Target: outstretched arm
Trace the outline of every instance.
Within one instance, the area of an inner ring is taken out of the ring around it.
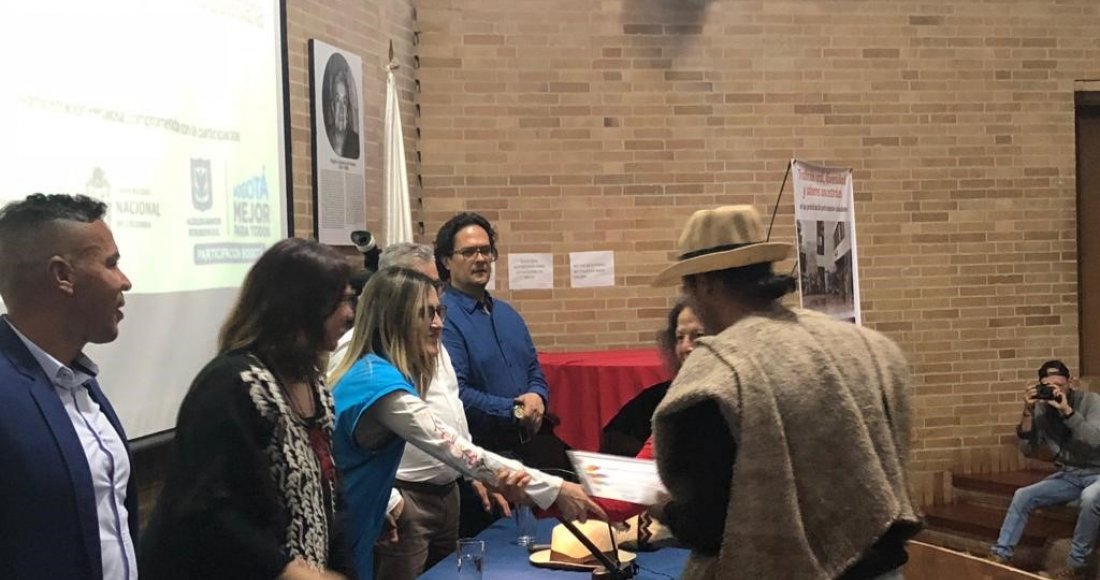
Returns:
[[[436,418],[422,400],[406,392],[394,392],[379,401],[367,412],[370,418],[406,441],[451,467],[470,477],[495,486],[501,483],[500,473],[524,472],[530,476],[530,481],[522,491],[533,502],[543,509],[555,504],[572,518],[583,519],[588,512],[601,516],[603,511],[589,500],[585,502],[560,478],[524,466],[520,462],[508,459],[483,449],[460,435],[450,426]]]

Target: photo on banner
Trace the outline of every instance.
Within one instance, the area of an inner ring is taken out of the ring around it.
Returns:
[[[365,156],[362,127],[363,102],[362,95],[362,57],[311,38],[309,42],[311,106],[314,208],[314,229],[319,242],[334,245],[350,245],[350,232],[363,228],[366,219],[365,198]]]
[[[798,279],[802,307],[827,314],[835,318],[861,324],[852,173],[850,169],[818,166],[792,160],[797,245]]]

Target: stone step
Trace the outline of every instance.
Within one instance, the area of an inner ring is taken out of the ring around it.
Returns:
[[[965,550],[951,549],[916,540],[908,542],[909,561],[901,571],[906,579],[949,580],[1039,580],[1041,577],[1013,566],[1002,565],[965,553]]]
[[[954,502],[985,507],[998,511],[1003,516],[1007,511],[1011,501],[1010,497],[986,493],[955,490]],[[1078,514],[1078,504],[1062,504],[1039,509],[1032,513],[1052,519],[1074,524]]]
[[[1051,474],[1053,470],[1031,469],[1007,472],[995,473],[952,474],[952,485],[955,490],[964,490],[1006,496],[1011,499],[1016,489],[1036,483]]]
[[[925,509],[925,520],[928,528],[937,532],[961,534],[991,544],[996,541],[1005,514],[1004,510],[996,509],[986,506],[962,503],[940,506],[931,506]],[[1043,547],[1048,540],[1072,536],[1074,523],[1046,516],[1042,514],[1032,514],[1020,540],[1020,546]]]
[[[1007,509],[1016,490],[1035,483],[1048,476],[1054,470],[1033,468],[1010,472],[971,474],[951,474],[951,504],[925,508],[926,529],[916,538],[930,543],[983,557],[996,540]],[[1032,571],[1056,568],[1064,563],[1066,552],[1077,518],[1077,504],[1068,504],[1038,510],[1032,514],[1016,549],[1011,566]],[[1090,578],[1095,578],[1095,561],[1092,567]]]
[[[1052,470],[1027,470],[992,474],[972,474],[954,475],[952,479],[954,502],[988,507],[1000,511],[1002,515],[1007,511],[1016,489],[1036,483],[1050,474]],[[1036,514],[1075,524],[1078,512],[1077,504],[1063,504],[1036,510]]]

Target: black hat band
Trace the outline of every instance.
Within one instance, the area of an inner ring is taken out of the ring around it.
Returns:
[[[750,243],[730,244],[726,244],[699,250],[695,250],[681,254],[678,259],[681,261],[705,255],[737,249],[761,243],[762,242],[748,242]]]

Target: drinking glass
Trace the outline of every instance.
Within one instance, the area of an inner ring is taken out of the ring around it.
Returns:
[[[457,562],[458,578],[462,580],[481,580],[485,556],[485,542],[481,540],[471,539],[460,539],[458,542],[458,558]]]
[[[514,519],[517,529],[517,536],[515,542],[518,546],[528,547],[536,542],[537,521],[530,506],[526,505],[518,505],[513,510]]]

